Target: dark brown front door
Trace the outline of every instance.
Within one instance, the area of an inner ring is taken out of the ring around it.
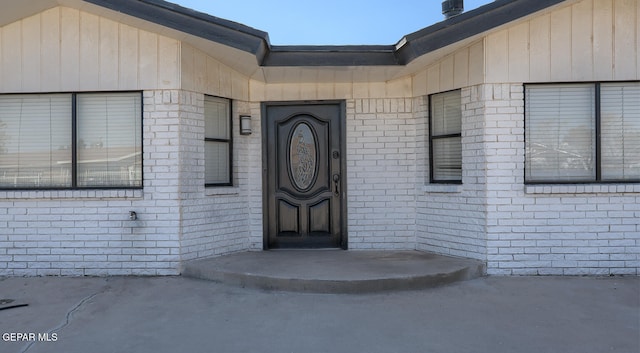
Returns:
[[[288,104],[276,103],[267,103],[263,105],[264,129],[263,145],[265,153],[264,166],[265,190],[265,235],[264,248],[346,248],[346,235],[343,229],[343,202],[345,193],[343,143],[344,104],[316,102],[306,104],[292,103]]]

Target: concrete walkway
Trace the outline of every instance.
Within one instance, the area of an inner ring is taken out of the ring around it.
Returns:
[[[141,278],[131,277],[94,278],[10,278],[0,279],[0,299],[14,299],[29,306],[0,311],[0,352],[56,353],[119,352],[157,353],[170,352],[387,352],[564,353],[640,352],[640,279],[636,277],[619,278],[497,277],[480,278],[422,291],[387,292],[375,294],[315,294],[257,290],[180,277]],[[15,336],[10,333],[49,333],[50,340],[55,335],[56,342],[5,342]]]

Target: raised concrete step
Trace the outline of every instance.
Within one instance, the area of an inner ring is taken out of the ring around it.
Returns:
[[[455,258],[415,251],[355,251],[333,250],[279,250],[275,251],[246,252],[191,261],[184,265],[182,276],[209,280],[234,285],[270,290],[322,293],[365,293],[382,291],[423,289],[475,278],[484,275],[485,267],[483,263],[473,260]]]

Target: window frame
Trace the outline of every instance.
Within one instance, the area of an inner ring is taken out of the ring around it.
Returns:
[[[460,118],[460,132],[452,134],[434,135],[433,132],[433,115],[432,111],[433,105],[433,97],[442,94],[454,92],[459,92],[461,99],[462,89],[455,89],[436,93],[428,95],[429,133],[429,139],[428,143],[429,151],[429,182],[432,184],[445,184],[462,185],[462,174],[459,180],[437,180],[434,176],[434,151],[433,144],[434,140],[441,140],[454,138],[458,138],[462,139],[462,104],[460,104],[461,113]],[[461,152],[461,170],[463,169],[462,156],[462,149]]]
[[[144,97],[142,91],[88,91],[86,92],[40,92],[18,93],[7,93],[0,94],[0,96],[16,96],[39,95],[71,95],[71,101],[71,137],[71,186],[67,187],[14,187],[12,188],[0,186],[0,191],[17,191],[24,190],[28,191],[51,190],[139,190],[144,188],[144,158],[141,158],[140,175],[140,186],[78,186],[78,144],[79,138],[77,129],[78,125],[77,106],[77,95],[105,94],[138,94],[140,98],[140,154],[144,157]]]
[[[205,167],[205,182],[204,184],[205,188],[224,187],[233,186],[233,115],[233,100],[228,98],[204,94],[204,100],[206,103],[207,98],[212,98],[218,100],[223,100],[227,102],[229,107],[228,126],[229,139],[209,138],[206,135],[206,125],[207,121],[206,116],[206,112],[203,111],[205,128],[204,139],[205,151],[206,151],[206,142],[219,142],[228,144],[228,164],[229,168],[227,177],[228,181],[221,183],[206,183],[206,164],[208,160],[204,159]]]
[[[523,84],[524,120],[524,144],[525,142],[524,155],[525,161],[523,170],[524,174],[524,185],[546,185],[557,184],[566,185],[605,184],[627,184],[640,183],[640,179],[618,180],[602,180],[602,138],[601,133],[602,127],[601,88],[603,84],[613,84],[640,83],[640,81],[627,80],[625,81],[596,81],[574,82],[551,82],[527,83]],[[526,146],[528,139],[527,128],[527,86],[539,86],[562,85],[564,84],[575,85],[593,85],[594,89],[595,132],[594,156],[595,180],[572,180],[546,180],[538,181],[527,180],[527,171],[526,167],[527,151]]]

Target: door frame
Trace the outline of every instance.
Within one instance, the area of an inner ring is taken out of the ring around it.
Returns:
[[[339,122],[340,134],[339,139],[341,153],[340,164],[342,179],[341,177],[340,214],[340,229],[341,233],[340,248],[344,250],[348,250],[347,215],[347,169],[346,156],[347,158],[346,133],[346,101],[342,100],[305,100],[303,101],[270,101],[261,103],[261,121],[262,155],[262,212],[263,234],[263,250],[269,250],[268,233],[268,216],[267,212],[268,198],[268,173],[267,148],[268,150],[267,132],[269,121],[267,114],[268,107],[275,106],[294,106],[317,105],[335,105],[339,106]]]

